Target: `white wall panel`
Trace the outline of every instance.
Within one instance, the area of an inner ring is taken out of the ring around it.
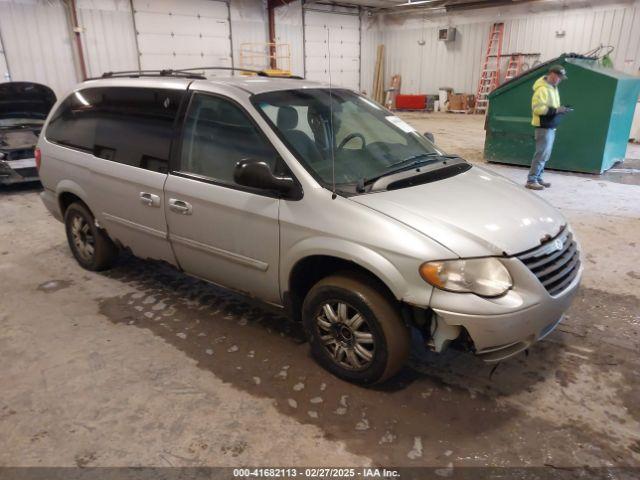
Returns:
[[[371,16],[364,14],[361,17],[361,51],[360,66],[361,70],[360,79],[360,86],[361,90],[368,93],[372,92],[373,79],[375,67],[377,51],[377,46],[383,43],[382,30],[380,24],[379,17]]]
[[[637,1],[634,5],[603,8],[566,9],[562,11],[521,14],[510,13],[509,9],[488,12],[483,10],[439,18],[424,19],[416,16],[406,17],[395,15],[383,16],[383,38],[386,48],[386,82],[396,73],[402,74],[402,92],[407,93],[435,93],[439,87],[448,86],[460,92],[475,93],[491,24],[499,19],[505,23],[505,35],[502,52],[540,53],[540,61],[546,61],[565,52],[585,53],[601,44],[615,46],[612,56],[615,68],[636,75],[640,68],[640,5]],[[452,42],[437,41],[437,28],[448,24],[457,27],[456,41]],[[368,39],[363,44],[363,52],[370,48]],[[556,31],[565,30],[565,36],[557,37]],[[424,39],[424,46],[418,43]]]
[[[139,67],[132,13],[129,0],[77,0],[78,22],[82,30],[82,37],[86,67],[90,77],[99,76],[103,73],[109,71],[135,70]]]
[[[402,76],[402,92],[407,94],[416,93],[436,93],[440,87],[450,87],[458,91],[473,91],[478,80],[481,60],[485,41],[484,25],[480,24],[468,24],[466,25],[457,25],[456,40],[452,42],[442,42],[437,39],[437,26],[425,26],[421,28],[410,28],[384,31],[384,38],[386,57],[386,78],[398,73]]]
[[[304,76],[304,60],[303,37],[304,39],[302,16],[302,9],[301,0],[297,1],[275,8],[275,37],[277,43],[285,43],[290,46],[291,56],[291,70],[294,75]]]
[[[269,67],[269,60],[266,56],[268,52],[266,45],[268,42],[268,22],[266,8],[266,4],[261,0],[232,0],[230,4],[231,14],[231,23],[233,46],[233,54],[235,65],[240,67],[240,52],[242,44],[250,44],[252,50],[258,50],[264,52],[265,57],[256,57],[248,60],[253,65],[244,65],[242,66],[258,69],[263,69]]]
[[[32,81],[49,85],[59,97],[78,81],[72,51],[68,22],[64,5],[61,1],[51,0],[45,2],[33,0],[0,0],[0,29],[4,45],[6,60],[11,69],[11,79],[15,81]]]
[[[391,75],[401,73],[404,93],[434,93],[440,86],[449,86],[461,92],[475,93],[490,25],[499,17],[505,22],[504,52],[539,52],[543,61],[565,52],[585,52],[601,43],[616,46],[612,55],[616,68],[634,74],[640,70],[640,1],[630,5],[572,9],[551,12],[525,13],[511,9],[471,11],[439,18],[424,19],[414,12],[411,16],[389,15],[362,16],[359,37],[354,34],[358,17],[314,12],[306,33],[309,48],[307,54],[319,58],[309,69],[323,70],[325,23],[329,26],[334,45],[330,45],[333,69],[349,70],[359,59],[359,80],[352,73],[343,78],[339,72],[332,76],[335,84],[348,83],[350,87],[371,91],[377,44],[384,43],[386,48],[385,77],[388,82]],[[145,68],[185,67],[201,65],[231,65],[232,55],[238,64],[240,45],[245,42],[264,43],[268,41],[266,6],[264,0],[231,0],[230,10],[224,2],[212,0],[134,0],[138,30],[143,34],[138,38]],[[73,56],[73,43],[63,0],[0,0],[0,26],[5,60],[0,52],[0,81],[9,67],[14,80],[29,80],[48,84],[60,95],[79,80]],[[86,63],[89,75],[98,75],[105,71],[134,69],[138,67],[136,39],[128,0],[77,0]],[[276,40],[291,46],[291,69],[294,74],[304,75],[302,5],[298,1],[276,8]],[[457,28],[457,39],[451,43],[438,42],[436,28],[449,23]],[[565,37],[555,37],[556,30],[565,30]],[[319,4],[309,4],[313,9],[322,8]],[[228,41],[231,32],[233,45]],[[331,7],[342,12],[347,10]]]
[[[199,0],[183,0],[178,2],[170,0],[134,0],[134,13],[141,69],[185,68],[201,66],[232,66],[232,56],[230,40],[229,6],[223,1]],[[215,76],[216,72],[208,71],[206,75]]]

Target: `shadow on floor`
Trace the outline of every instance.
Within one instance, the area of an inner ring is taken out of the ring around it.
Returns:
[[[42,184],[38,181],[30,182],[20,183],[9,185],[0,185],[0,195],[22,195],[26,194],[37,193],[43,190]]]
[[[101,300],[101,312],[115,323],[149,330],[197,361],[199,366],[236,387],[256,395],[273,399],[280,411],[301,421],[319,425],[329,438],[345,440],[354,452],[365,451],[369,455],[378,448],[381,463],[406,461],[415,438],[420,437],[421,441],[452,445],[484,435],[512,421],[522,414],[499,403],[500,397],[527,390],[551,374],[561,344],[545,343],[535,347],[535,354],[529,358],[522,356],[500,365],[492,377],[492,368],[470,354],[453,351],[428,357],[419,363],[415,361],[395,379],[375,389],[365,389],[340,381],[323,370],[310,358],[301,327],[279,314],[243,297],[180,273],[168,265],[128,257],[105,275],[131,285],[137,293]]]

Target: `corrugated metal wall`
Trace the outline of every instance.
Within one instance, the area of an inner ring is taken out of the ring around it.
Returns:
[[[66,7],[62,0],[0,0],[0,36],[5,44],[0,49],[0,81],[9,80],[4,78],[5,72],[9,71],[11,81],[28,80],[46,84],[53,88],[57,95],[62,95],[81,79],[76,67],[73,52],[73,40]],[[97,76],[107,71],[134,70],[138,68],[138,50],[131,8],[129,0],[77,0],[78,22],[82,30],[83,51],[89,76]],[[266,8],[263,0],[232,0],[230,8],[234,60],[238,60],[240,45],[245,42],[257,42],[264,43],[268,42]]]
[[[253,44],[250,48],[259,50],[261,44],[266,44],[268,41],[268,23],[266,7],[261,0],[233,0],[231,3],[231,17],[233,52],[236,67],[240,65],[240,49],[243,44]],[[256,57],[252,62],[257,64],[253,67],[264,68],[268,67],[268,58],[264,58],[261,62],[260,58]]]
[[[66,10],[61,1],[51,0],[46,2],[34,0],[0,0],[0,31],[2,35],[7,63],[8,63],[12,80],[17,81],[22,80],[43,83],[51,87],[57,95],[61,95],[77,81]]]
[[[78,21],[83,30],[82,38],[87,69],[89,76],[98,76],[107,71],[128,70],[138,69],[138,54],[135,37],[134,26],[131,14],[131,5],[129,0],[77,0],[78,16]]]
[[[365,13],[361,15],[361,71],[360,73],[361,77],[360,82],[361,90],[370,94],[372,90],[377,50],[378,45],[382,43],[383,39],[382,30],[379,17],[369,15]]]
[[[304,53],[303,48],[304,40],[302,10],[302,2],[299,0],[276,8],[275,13],[276,43],[286,43],[290,45],[291,53],[291,70],[294,75],[304,76]]]
[[[470,91],[477,80],[476,72],[480,69],[482,46],[487,31],[484,24],[472,24],[470,25],[456,25],[457,30],[455,42],[443,42],[437,40],[437,27],[411,28],[387,28],[383,33],[383,40],[386,50],[386,81],[392,75],[398,73],[402,76],[402,93],[427,93],[436,92],[439,87],[447,86],[459,91]]]
[[[397,73],[402,74],[402,91],[406,93],[435,93],[439,87],[448,86],[460,92],[475,93],[490,28],[497,16],[476,11],[475,18],[470,13],[463,16],[450,16],[446,19],[430,20],[412,17],[386,16],[384,20],[383,40],[386,46],[386,79]],[[584,53],[602,44],[615,46],[612,56],[616,69],[635,74],[640,67],[640,4],[630,6],[604,9],[569,9],[561,11],[517,16],[503,11],[500,16],[505,25],[503,52],[540,53],[540,61],[546,61],[565,52]],[[437,28],[448,24],[457,28],[456,39],[452,42],[442,42],[437,39]],[[564,36],[556,36],[557,31],[564,31]]]
[[[541,52],[541,59],[545,60],[566,51],[584,52],[602,43],[615,45],[613,56],[616,68],[635,74],[640,67],[640,1],[631,5],[618,7],[574,9],[532,14],[514,13],[510,10],[469,12],[431,20],[422,19],[417,12],[409,16],[387,15],[362,15],[361,52],[361,90],[371,91],[377,44],[384,43],[386,47],[386,80],[394,73],[401,73],[403,90],[407,93],[433,93],[441,86],[449,86],[461,92],[475,92],[480,70],[480,65],[491,23],[500,17],[506,24],[505,51]],[[59,95],[72,86],[80,79],[74,60],[72,39],[64,3],[60,0],[0,0],[0,34],[4,43],[6,61],[13,80],[29,80],[49,84]],[[110,70],[134,69],[138,67],[138,54],[129,0],[77,0],[79,21],[81,28],[88,73],[94,76]],[[234,62],[238,63],[240,45],[245,42],[266,43],[268,38],[265,0],[231,0],[231,26]],[[302,6],[300,1],[276,8],[276,29],[277,41],[291,44],[291,67],[294,74],[304,75]],[[437,27],[449,24],[457,28],[456,42],[446,43],[437,41]],[[6,70],[0,53],[0,74]],[[555,37],[558,30],[564,30],[565,36]]]

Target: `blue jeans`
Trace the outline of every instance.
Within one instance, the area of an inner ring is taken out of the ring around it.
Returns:
[[[535,128],[535,144],[536,148],[527,180],[530,183],[535,183],[541,179],[544,168],[551,155],[556,133],[556,129]]]

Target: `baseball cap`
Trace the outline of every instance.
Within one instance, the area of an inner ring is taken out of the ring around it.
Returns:
[[[548,72],[550,73],[554,73],[558,74],[561,78],[565,79],[569,77],[567,77],[565,68],[561,65],[558,64],[550,66]]]

